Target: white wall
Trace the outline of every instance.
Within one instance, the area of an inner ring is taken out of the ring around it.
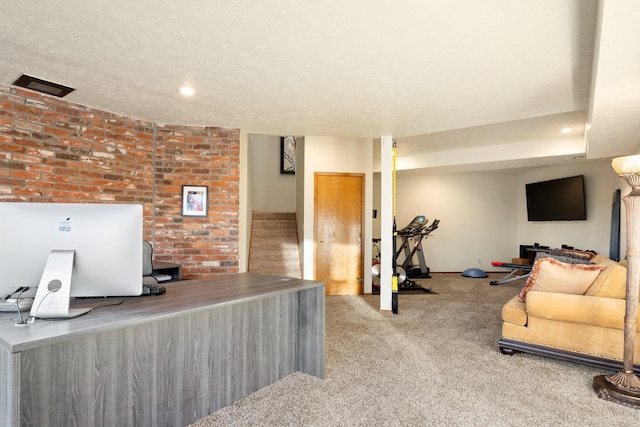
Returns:
[[[264,135],[257,135],[251,134],[248,138],[248,164],[252,207],[252,211],[277,212],[295,212],[296,208],[295,196],[296,192],[296,176],[291,174],[280,174],[280,136]]]
[[[436,219],[440,220],[439,228],[422,241],[424,254],[427,264],[433,272],[456,272],[473,267],[491,271],[491,261],[508,261],[517,256],[516,229],[517,206],[515,202],[517,179],[512,175],[504,173],[473,173],[439,174],[400,171],[397,175],[397,211],[396,220],[398,229],[405,227],[416,215],[423,214],[431,222]],[[374,195],[378,194],[379,184],[377,179]],[[374,231],[374,235],[378,238],[379,226]],[[381,209],[377,203],[373,209]],[[379,199],[374,197],[378,204]]]
[[[240,200],[239,211],[239,237],[238,260],[238,273],[248,272],[248,254],[250,242],[251,220],[253,204],[252,203],[252,189],[249,184],[250,178],[248,164],[249,163],[248,136],[246,132],[240,132],[240,170],[239,193]]]
[[[611,203],[614,190],[620,188],[623,196],[628,192],[628,186],[615,173],[607,160],[549,167],[528,169],[515,173],[493,172],[439,174],[424,172],[397,172],[397,228],[405,227],[417,214],[423,214],[431,221],[436,218],[440,219],[440,227],[423,244],[427,264],[433,272],[457,272],[472,267],[482,268],[486,271],[502,271],[491,266],[491,261],[509,261],[519,255],[519,246],[536,243],[559,248],[563,243],[581,249],[592,249],[608,257],[611,220]],[[531,222],[527,221],[525,187],[527,183],[571,176],[584,174],[587,209],[587,221],[575,221]],[[379,209],[379,175],[375,175],[373,195],[373,209]],[[621,257],[626,247],[624,240],[625,219],[623,204],[621,224]],[[374,237],[379,235],[379,222],[374,219]]]
[[[303,242],[303,279],[313,279],[315,266],[314,249],[314,172],[361,173],[365,174],[365,199],[363,216],[364,220],[363,240],[364,260],[364,286],[365,292],[371,292],[371,269],[369,265],[371,257],[371,244],[372,238],[371,229],[372,191],[372,155],[373,141],[369,139],[341,138],[310,136],[305,136],[303,152],[304,164],[303,185],[296,196],[304,201],[304,208],[303,231],[300,237]],[[301,152],[298,150],[298,164],[301,160]]]
[[[298,230],[299,245],[302,277],[305,278],[304,273],[304,261],[307,255],[306,250],[309,245],[305,246],[304,241],[304,236],[306,212],[305,189],[305,182],[304,178],[306,173],[306,169],[304,160],[305,158],[306,138],[302,137],[297,145],[296,153],[297,157],[296,170],[296,214]],[[313,246],[311,246],[310,250],[313,250]]]
[[[435,173],[410,171],[399,171],[397,175],[397,225],[402,229],[415,215],[424,214],[431,221],[436,218],[440,219],[440,227],[423,242],[427,264],[433,272],[458,272],[471,267],[477,267],[489,271],[502,271],[491,266],[491,260],[508,261],[518,256],[519,245],[536,243],[556,247],[566,244],[582,249],[591,249],[608,256],[611,218],[611,201],[614,190],[620,188],[624,197],[630,189],[612,170],[609,159],[558,166],[526,169],[520,172]],[[314,172],[348,172],[365,174],[365,228],[364,233],[365,291],[370,291],[371,278],[368,263],[371,258],[371,239],[380,236],[380,175],[372,173],[373,140],[306,136],[298,145],[297,175],[280,175],[279,170],[280,140],[277,136],[248,135],[247,165],[242,166],[247,170],[246,202],[249,228],[251,210],[297,211],[304,279],[314,279]],[[528,222],[526,215],[525,183],[584,174],[588,221]],[[621,221],[621,257],[626,252],[624,203]],[[378,219],[371,219],[372,209],[378,209]]]
[[[518,242],[525,244],[539,243],[546,246],[559,247],[564,244],[583,249],[592,249],[604,255],[609,256],[609,246],[611,219],[612,196],[615,189],[622,189],[623,196],[628,192],[626,183],[612,169],[610,160],[597,161],[533,169],[525,172],[519,176],[517,204],[518,208],[517,216]],[[572,176],[584,174],[587,215],[587,221],[556,221],[534,222],[527,221],[525,184],[535,182]],[[624,257],[624,223],[621,223],[622,230],[621,239],[621,257]],[[623,205],[620,210],[625,210]]]

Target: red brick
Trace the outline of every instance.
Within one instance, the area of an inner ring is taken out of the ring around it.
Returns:
[[[89,201],[111,203],[141,203],[144,207],[144,237],[155,244],[155,255],[158,260],[182,263],[185,278],[209,277],[238,272],[238,244],[239,130],[213,127],[156,124],[90,108],[18,88],[0,87],[0,152],[6,152],[4,159],[0,153],[0,184],[2,188],[1,200],[65,202]],[[205,217],[181,217],[182,185],[207,185],[209,189],[209,215]],[[219,267],[203,265],[204,261],[219,261]]]

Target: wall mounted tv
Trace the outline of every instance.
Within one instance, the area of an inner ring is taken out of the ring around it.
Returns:
[[[557,221],[586,220],[586,207],[583,175],[570,177],[540,182],[526,184],[527,213],[529,221]]]

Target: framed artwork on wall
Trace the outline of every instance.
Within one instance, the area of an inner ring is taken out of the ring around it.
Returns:
[[[280,174],[295,174],[296,168],[296,141],[295,137],[291,136],[287,136],[285,137],[281,137],[281,145],[280,168]]]
[[[206,186],[182,185],[182,216],[197,217],[207,217],[208,195],[208,187]]]

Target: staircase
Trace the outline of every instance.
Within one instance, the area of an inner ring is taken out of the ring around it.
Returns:
[[[296,213],[253,212],[249,256],[248,271],[258,273],[291,277],[301,278],[301,272],[298,242],[296,217]]]

